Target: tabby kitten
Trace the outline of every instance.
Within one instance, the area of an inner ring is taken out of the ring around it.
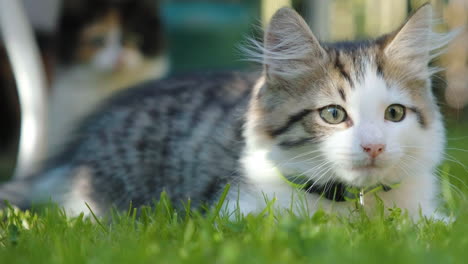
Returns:
[[[276,198],[275,207],[289,209],[296,193],[304,196],[307,209],[312,213],[320,207],[338,212],[348,212],[360,204],[371,212],[378,196],[387,207],[397,206],[408,211],[411,216],[432,216],[436,212],[437,180],[434,169],[441,160],[444,147],[444,130],[439,111],[432,93],[430,77],[436,70],[427,66],[434,52],[446,44],[451,36],[434,34],[431,29],[432,10],[430,5],[424,5],[397,31],[374,40],[331,44],[319,43],[301,17],[293,9],[281,8],[272,18],[259,51],[249,52],[253,59],[263,62],[264,70],[261,75],[237,73],[200,74],[147,83],[113,98],[85,122],[76,140],[57,158],[49,160],[43,171],[26,184],[13,183],[3,186],[0,197],[21,204],[51,198],[73,213],[88,212],[85,201],[99,214],[104,214],[112,205],[124,210],[131,202],[136,206],[148,204],[164,190],[177,205],[189,198],[195,206],[216,201],[227,182],[232,185],[225,205],[230,209],[238,209],[243,213],[257,212],[265,207],[265,197]],[[21,190],[30,189],[26,197]]]

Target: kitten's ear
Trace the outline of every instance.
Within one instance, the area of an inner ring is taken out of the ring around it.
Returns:
[[[384,54],[387,60],[398,67],[404,66],[408,74],[401,76],[408,76],[410,75],[414,77],[427,78],[434,73],[442,69],[428,66],[430,60],[442,54],[444,49],[451,40],[456,37],[459,32],[458,30],[446,33],[437,33],[432,31],[433,21],[433,11],[431,5],[427,3],[415,11],[401,28],[394,33],[384,38],[383,46]]]
[[[384,50],[386,56],[391,59],[401,60],[405,63],[418,64],[426,67],[430,59],[430,53],[433,48],[431,45],[432,25],[432,8],[430,4],[425,4],[416,11],[399,30],[390,37],[390,41],[386,46]]]
[[[306,23],[298,13],[289,8],[281,8],[274,14],[264,35],[264,44],[262,57],[268,79],[279,78],[288,79],[312,70],[326,57],[326,53]]]

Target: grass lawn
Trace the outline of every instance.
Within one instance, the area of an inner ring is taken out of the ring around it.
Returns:
[[[450,127],[446,162],[440,167],[446,209],[457,219],[451,224],[423,219],[418,223],[413,223],[398,209],[392,209],[388,216],[378,216],[371,219],[359,213],[343,218],[321,212],[308,216],[298,216],[288,213],[279,213],[266,209],[263,214],[246,216],[231,220],[215,209],[205,214],[194,212],[175,212],[164,199],[153,207],[144,209],[138,218],[133,211],[113,214],[106,219],[99,219],[79,217],[69,218],[58,208],[51,206],[36,213],[7,210],[0,212],[0,263],[231,263],[466,263],[468,256],[468,204],[463,197],[467,191],[468,173],[462,164],[468,164],[468,124],[460,125],[453,122]]]

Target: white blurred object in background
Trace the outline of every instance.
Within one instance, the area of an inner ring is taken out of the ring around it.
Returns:
[[[22,0],[25,11],[29,20],[31,24],[34,29],[49,33],[53,33],[56,29],[57,21],[59,16],[59,12],[61,5],[62,0]]]
[[[39,166],[40,160],[44,158],[44,154],[46,151],[46,139],[47,101],[45,75],[39,52],[33,33],[32,29],[22,5],[22,2],[15,0],[0,0],[0,24],[1,34],[14,74],[18,89],[19,100],[21,107],[21,127],[19,147],[15,177],[20,178],[25,177],[36,171]]]

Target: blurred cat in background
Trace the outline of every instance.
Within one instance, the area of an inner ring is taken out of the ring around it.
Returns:
[[[70,137],[70,133],[78,122],[98,105],[105,98],[117,91],[143,81],[162,77],[166,74],[168,65],[163,54],[163,44],[162,29],[156,1],[142,0],[138,1],[126,0],[69,0],[64,2],[57,35],[57,65],[50,98],[49,121],[49,149],[52,153]]]

